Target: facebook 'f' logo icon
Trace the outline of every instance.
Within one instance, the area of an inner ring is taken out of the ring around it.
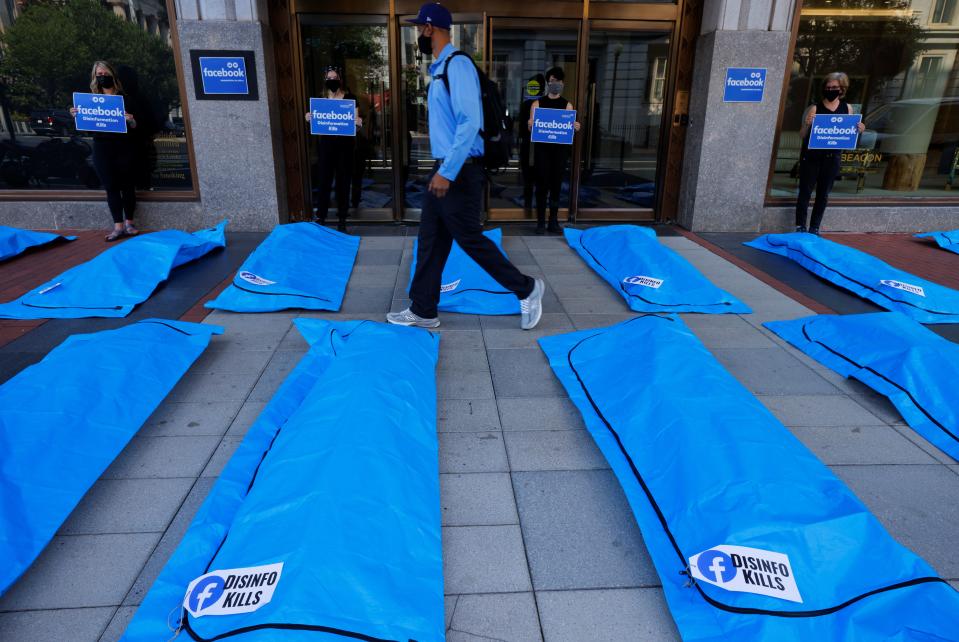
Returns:
[[[223,578],[215,575],[211,575],[198,582],[189,596],[188,600],[189,610],[194,613],[196,613],[216,603],[224,592],[225,582]]]
[[[713,549],[700,554],[696,563],[699,571],[705,578],[709,578],[720,584],[728,582],[734,578],[736,574],[736,569],[730,556],[721,551]]]

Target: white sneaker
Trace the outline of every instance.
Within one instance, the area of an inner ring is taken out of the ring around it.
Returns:
[[[534,288],[528,297],[520,301],[521,313],[521,325],[522,329],[527,330],[533,329],[540,321],[542,314],[542,300],[545,290],[545,285],[542,280],[538,278],[534,280]]]
[[[426,328],[435,328],[440,325],[440,321],[438,317],[432,319],[420,317],[408,308],[400,312],[392,312],[387,314],[386,319],[388,323],[396,325]]]

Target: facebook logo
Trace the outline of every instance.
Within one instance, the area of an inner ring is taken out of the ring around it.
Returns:
[[[736,569],[730,556],[721,551],[713,549],[700,554],[696,563],[699,571],[704,577],[721,584],[731,581],[736,576]]]
[[[211,605],[216,604],[223,593],[225,588],[225,581],[221,576],[211,575],[198,582],[189,596],[188,600],[190,612],[196,613]]]

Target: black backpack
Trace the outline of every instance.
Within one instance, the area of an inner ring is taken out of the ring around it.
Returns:
[[[448,70],[450,62],[455,56],[465,56],[473,63],[478,75],[481,95],[483,116],[483,126],[480,133],[484,141],[484,150],[483,163],[488,171],[495,173],[507,167],[512,156],[513,130],[513,120],[507,114],[496,84],[490,80],[486,74],[476,66],[472,59],[466,52],[456,50],[446,60],[442,74],[436,77],[442,79],[449,95],[450,89]]]

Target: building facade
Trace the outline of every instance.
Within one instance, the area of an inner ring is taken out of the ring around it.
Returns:
[[[820,98],[821,81],[830,71],[845,71],[852,79],[847,98],[867,126],[855,150],[845,151],[824,227],[831,230],[896,231],[959,227],[959,191],[952,190],[959,161],[959,0],[689,0],[663,1],[529,0],[448,0],[454,19],[453,40],[494,80],[515,123],[516,142],[511,167],[491,177],[486,213],[491,221],[523,221],[533,218],[538,146],[524,141],[529,103],[543,92],[543,72],[558,67],[565,75],[564,95],[573,104],[582,127],[571,149],[559,207],[576,221],[672,221],[699,231],[771,231],[792,226],[803,109]],[[37,228],[101,226],[108,220],[86,133],[76,131],[67,114],[71,92],[85,90],[93,60],[107,59],[121,66],[126,89],[140,94],[152,115],[143,135],[139,217],[145,226],[195,228],[229,217],[233,229],[268,229],[280,222],[311,219],[330,188],[330,164],[344,164],[351,220],[375,222],[417,221],[430,163],[426,109],[429,61],[416,50],[416,32],[402,21],[417,12],[420,0],[74,0],[37,4],[24,0],[0,6],[0,150],[0,222]],[[328,66],[340,68],[363,121],[353,142],[333,148],[310,133],[305,117],[310,97],[321,97]],[[248,94],[231,98],[206,94],[199,69],[203,56],[245,57]],[[728,69],[762,70],[765,84],[753,102],[731,102],[726,95]]]

